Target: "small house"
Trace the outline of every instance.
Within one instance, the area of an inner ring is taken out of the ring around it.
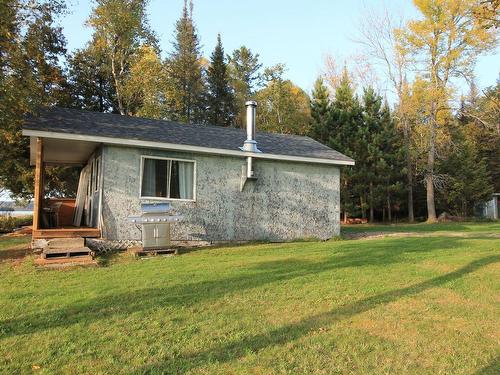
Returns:
[[[256,102],[247,102],[247,129],[241,129],[189,124],[54,107],[43,110],[38,116],[28,119],[23,128],[23,135],[30,137],[31,164],[35,166],[34,218],[33,239],[76,237],[93,238],[120,248],[140,244],[144,234],[140,226],[131,221],[130,217],[141,215],[142,204],[165,203],[182,220],[171,225],[169,236],[173,243],[186,244],[268,240],[273,241],[286,241],[305,238],[329,239],[340,234],[340,167],[355,164],[352,159],[308,137],[260,132],[255,131]],[[52,198],[46,196],[44,188],[44,169],[49,166],[81,166],[79,185],[74,197]]]
[[[476,216],[486,219],[498,220],[500,217],[499,213],[500,211],[500,193],[495,193],[491,195],[490,199],[486,201],[476,205]]]

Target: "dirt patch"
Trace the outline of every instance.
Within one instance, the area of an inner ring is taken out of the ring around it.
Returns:
[[[29,240],[32,238],[30,236],[22,235],[6,235],[0,236],[0,263],[10,261],[18,261],[24,259],[24,257],[32,253]]]
[[[21,237],[29,235],[33,234],[32,233],[32,226],[24,226],[20,228],[13,231],[14,232],[4,234],[5,237]]]
[[[0,250],[0,262],[2,262],[14,260],[18,260],[23,258],[27,255],[31,253],[31,251],[28,244],[21,244],[19,245],[15,245],[8,249]]]
[[[343,238],[350,240],[369,239],[374,239],[388,237],[431,237],[435,236],[444,237],[458,237],[465,238],[478,236],[496,238],[500,238],[500,234],[496,233],[484,233],[480,232],[476,233],[446,231],[446,232],[380,232],[370,232],[348,233],[343,235]]]

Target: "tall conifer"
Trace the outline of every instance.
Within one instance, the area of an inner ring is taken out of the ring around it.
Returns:
[[[321,142],[327,144],[329,135],[328,132],[328,116],[330,108],[330,99],[328,90],[321,76],[315,82],[312,93],[311,106],[311,115],[313,120],[311,130],[313,137]]]
[[[259,72],[263,65],[259,61],[259,54],[253,54],[251,50],[245,46],[241,46],[240,48],[235,50],[229,58],[231,82],[235,91],[235,106],[237,115],[235,121],[235,125],[238,127],[244,128],[245,124],[245,101],[251,99],[262,82],[262,76]]]
[[[210,124],[225,126],[230,126],[234,118],[234,96],[232,88],[229,82],[229,78],[220,33],[217,38],[217,44],[211,56],[210,65],[207,72],[208,93],[207,98],[208,114],[207,119]]]
[[[201,122],[204,115],[204,86],[202,72],[200,46],[198,34],[192,17],[193,11],[193,4],[191,0],[188,7],[187,0],[185,0],[181,18],[176,23],[175,40],[173,44],[173,50],[169,57],[168,64],[169,87],[167,91],[167,98],[169,110],[169,118],[188,123]]]

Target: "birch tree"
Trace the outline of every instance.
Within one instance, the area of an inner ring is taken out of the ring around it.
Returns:
[[[96,51],[103,57],[112,77],[118,110],[123,115],[130,114],[131,109],[126,103],[124,91],[125,83],[129,75],[130,66],[141,46],[146,45],[156,45],[156,38],[150,29],[146,15],[147,0],[95,0],[96,4],[86,24],[94,29],[92,44]]]
[[[420,19],[408,21],[404,28],[397,30],[398,37],[403,47],[410,52],[415,61],[417,71],[428,80],[430,85],[427,95],[430,101],[428,128],[427,151],[427,160],[425,173],[428,222],[436,222],[435,191],[436,136],[439,125],[440,112],[448,110],[449,97],[452,93],[452,81],[456,78],[470,79],[478,55],[493,48],[496,43],[496,35],[494,31],[483,27],[475,14],[479,0],[414,0],[414,4],[420,14]]]
[[[303,135],[308,134],[311,121],[310,99],[307,93],[291,82],[283,77],[285,69],[284,64],[278,64],[274,66],[266,69],[264,74],[266,83],[266,86],[255,94],[255,98],[259,104],[259,109],[257,112],[257,121],[260,130],[284,134],[299,134]]]

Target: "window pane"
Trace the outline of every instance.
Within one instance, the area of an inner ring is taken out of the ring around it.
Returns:
[[[182,197],[180,197],[179,184],[179,161],[172,160],[172,164],[171,171],[170,193],[170,198],[174,198],[178,199]]]
[[[144,158],[141,196],[146,197],[153,197],[177,199],[193,199],[194,195],[194,163],[171,160],[154,159]]]
[[[190,162],[178,162],[178,178],[177,176],[178,182],[178,192],[180,199],[193,199],[194,181],[194,163]]]
[[[168,164],[168,160],[144,159],[143,173],[142,186],[142,190],[141,195],[148,197],[158,197],[167,198],[167,189],[168,183],[167,178],[168,174],[167,172]]]

